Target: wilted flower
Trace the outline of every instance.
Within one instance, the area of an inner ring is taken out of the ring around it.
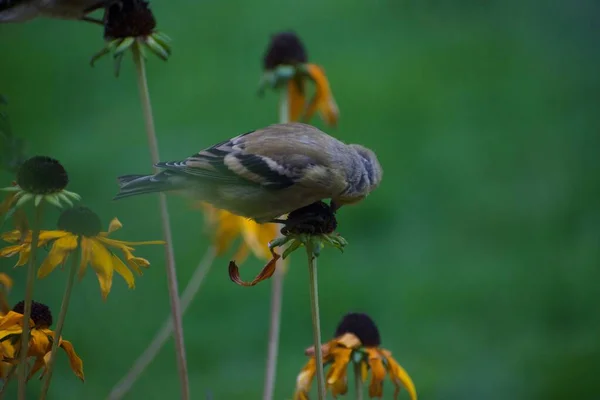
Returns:
[[[52,345],[55,334],[50,328],[52,324],[52,315],[50,309],[45,305],[34,301],[32,304],[31,319],[29,320],[30,336],[27,355],[34,358],[35,362],[29,373],[29,379],[41,369],[45,369],[46,365],[50,358]],[[12,310],[0,318],[0,349],[2,362],[14,365],[18,363],[18,355],[21,345],[21,337],[23,329],[23,316],[24,302],[19,302]],[[84,381],[83,364],[70,342],[61,338],[59,345],[67,354],[71,368],[77,377]]]
[[[263,92],[267,85],[277,89],[283,86],[287,87],[289,121],[308,122],[317,111],[328,125],[335,126],[339,117],[339,110],[332,93],[328,80],[322,67],[308,62],[308,55],[302,42],[294,32],[282,32],[272,36],[271,40],[263,60],[264,73],[260,84],[259,93]],[[315,85],[315,94],[311,100],[307,102],[307,81],[312,81]]]
[[[77,249],[81,249],[81,259],[79,273],[81,279],[89,263],[97,274],[103,298],[108,297],[112,284],[113,272],[116,272],[124,278],[130,288],[135,288],[135,283],[133,274],[129,268],[142,275],[141,267],[145,268],[150,265],[148,260],[132,255],[135,245],[164,244],[163,241],[128,242],[108,238],[109,234],[121,228],[122,224],[115,218],[111,221],[107,232],[101,232],[101,221],[95,213],[86,207],[78,207],[65,210],[58,219],[58,230],[48,231],[40,231],[38,247],[52,244],[50,251],[38,270],[38,278],[43,278],[53,271],[59,264],[64,264],[69,256]],[[30,256],[32,235],[31,231],[23,233],[19,231],[12,231],[0,235],[3,240],[9,243],[18,243],[0,250],[0,257],[10,257],[19,253],[19,259],[16,266],[21,266],[26,264]],[[123,262],[112,250],[120,250],[124,256],[127,266]]]
[[[368,392],[371,398],[383,396],[383,383],[387,373],[395,388],[394,399],[398,398],[401,387],[405,388],[409,393],[411,400],[417,400],[416,389],[410,377],[392,356],[391,352],[381,347],[381,341],[379,332],[373,320],[367,314],[352,313],[345,315],[335,331],[335,338],[322,346],[323,358],[324,365],[329,365],[326,380],[327,387],[331,392],[334,398],[347,393],[347,370],[350,363],[357,364],[361,373],[360,379],[364,382],[368,379],[369,371],[371,376]],[[311,357],[297,378],[297,385],[294,400],[307,400],[313,378],[316,372],[316,362],[314,356],[315,348],[311,347],[305,353]]]

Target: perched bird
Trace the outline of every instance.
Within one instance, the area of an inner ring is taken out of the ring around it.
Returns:
[[[382,169],[374,152],[360,145],[343,143],[312,126],[300,123],[273,124],[265,128],[249,132],[217,144],[179,162],[162,162],[155,165],[164,170],[154,175],[128,175],[119,177],[120,191],[114,199],[155,192],[183,191],[188,195],[238,215],[250,218],[259,223],[273,222],[282,215],[324,199],[331,199],[332,208],[337,209],[343,205],[359,202],[378,186],[382,178]]]
[[[24,22],[39,17],[45,17],[61,19],[83,20],[96,23],[102,24],[102,21],[88,17],[87,14],[104,7],[111,0],[0,0],[0,23],[11,22]]]

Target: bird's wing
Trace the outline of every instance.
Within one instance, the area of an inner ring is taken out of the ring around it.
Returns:
[[[274,125],[258,130],[252,131],[217,144],[189,157],[183,161],[159,163],[157,167],[221,183],[259,185],[269,189],[284,189],[296,183],[303,175],[304,170],[318,163],[315,158],[318,152],[311,138],[316,134],[324,135],[320,130],[303,124],[287,124],[283,125]],[[304,135],[304,129],[309,133]]]

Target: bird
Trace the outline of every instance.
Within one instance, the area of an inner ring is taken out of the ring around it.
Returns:
[[[154,165],[162,171],[152,175],[126,175],[117,177],[120,189],[114,200],[149,193],[177,191],[196,199],[259,223],[278,222],[278,218],[293,211],[325,199],[331,199],[331,208],[336,210],[345,205],[358,203],[380,185],[383,172],[377,157],[372,150],[357,144],[346,144],[310,125],[299,123],[272,124],[264,128],[251,131],[213,145],[181,161],[161,162]]]
[[[46,17],[59,19],[78,20],[82,20],[99,24],[103,24],[102,21],[86,16],[90,13],[106,6],[111,0],[0,0],[0,23],[17,22],[25,22],[38,17]]]

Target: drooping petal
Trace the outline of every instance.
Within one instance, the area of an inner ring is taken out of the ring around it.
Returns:
[[[239,269],[234,260],[229,263],[229,275],[231,280],[235,283],[241,286],[254,286],[260,282],[269,278],[273,275],[276,269],[277,261],[280,257],[280,255],[272,251],[273,257],[265,266],[261,271],[252,281],[248,282],[242,280],[239,273]]]
[[[315,83],[315,94],[308,107],[303,117],[303,121],[309,121],[316,111],[318,111],[325,122],[331,126],[336,126],[339,116],[339,110],[332,93],[325,73],[322,67],[314,64],[308,64],[305,66],[310,77]]]
[[[101,242],[110,247],[114,247],[120,249],[124,247],[132,246],[145,245],[163,245],[166,243],[161,240],[151,241],[147,241],[131,242],[112,239],[105,237],[100,236],[96,236],[95,239]]]
[[[0,318],[0,330],[5,330],[13,326],[22,326],[23,316],[22,314],[13,311],[9,311],[8,313]],[[32,320],[31,323],[33,323]]]
[[[29,245],[24,244],[20,244],[18,245],[14,245],[8,246],[2,249],[0,249],[0,257],[11,257],[22,252],[24,249],[29,248]]]
[[[36,358],[34,363],[29,373],[27,380],[30,380],[40,369],[45,368],[46,364],[46,362],[45,357],[39,357],[37,358]]]
[[[301,371],[297,378],[296,385],[296,390],[294,396],[294,400],[308,400],[308,394],[310,390],[312,382],[316,373],[316,362],[314,358],[310,358],[308,362]]]
[[[8,275],[4,273],[0,273],[0,283],[3,287],[4,285],[5,290],[9,290],[11,289],[13,285],[13,281],[12,280]]]
[[[69,359],[70,366],[73,371],[77,377],[83,381],[85,380],[84,376],[83,365],[81,358],[77,355],[71,342],[65,340],[61,340],[60,347],[64,350],[67,355]]]
[[[143,272],[140,267],[144,268],[148,268],[150,265],[149,261],[143,258],[139,257],[135,257],[131,256],[133,257],[127,257],[126,260],[128,265],[139,275],[143,275]]]
[[[302,114],[305,110],[306,106],[306,102],[305,85],[304,80],[300,77],[296,77],[289,80],[288,83],[288,96],[289,118],[290,122],[300,121]]]
[[[371,369],[372,373],[371,381],[369,387],[369,397],[382,397],[383,393],[383,382],[386,375],[386,371],[383,362],[379,353],[376,348],[368,348],[369,358],[369,365]]]
[[[109,234],[117,230],[122,228],[123,225],[122,224],[117,218],[113,218],[109,224],[108,233]]]
[[[30,333],[30,338],[28,350],[28,356],[35,357],[42,357],[50,351],[52,345],[53,333],[50,329],[32,329]]]
[[[53,271],[57,266],[65,261],[69,254],[77,248],[78,238],[76,235],[69,235],[58,239],[54,242],[48,255],[38,270],[37,276],[41,279],[45,277]]]
[[[91,258],[92,244],[90,239],[83,236],[80,241],[81,252],[81,256],[80,265],[78,273],[78,279],[82,279],[86,271],[87,267],[90,262]]]
[[[330,351],[333,358],[333,364],[328,372],[326,380],[334,398],[338,395],[344,395],[347,391],[347,369],[352,353],[352,349],[338,347]]]
[[[131,271],[127,267],[115,254],[112,254],[112,258],[113,266],[116,272],[123,277],[127,284],[130,289],[135,288],[135,282],[134,277]]]
[[[244,218],[230,213],[224,210],[217,210],[217,226],[214,235],[214,241],[217,256],[223,255],[229,248],[236,237],[240,234],[242,222]]]
[[[1,239],[9,243],[14,243],[22,241],[25,243],[30,244],[32,239],[32,231],[28,231],[25,236],[22,231],[16,230],[6,232],[0,235]],[[47,231],[41,230],[39,236],[38,247],[42,247],[49,241],[60,238],[67,235],[72,234],[69,232],[57,230],[53,231]]]
[[[395,390],[394,397],[396,399],[399,393],[400,389],[400,384],[407,390],[410,396],[411,400],[417,400],[416,388],[412,380],[404,368],[392,357],[391,352],[382,349],[381,354],[386,358],[388,366],[388,371],[393,382],[395,386]]]
[[[111,288],[112,284],[113,267],[111,254],[110,253],[99,240],[99,238],[92,239],[89,239],[91,244],[90,261],[91,266],[95,270],[100,286],[103,299],[106,300]]]

